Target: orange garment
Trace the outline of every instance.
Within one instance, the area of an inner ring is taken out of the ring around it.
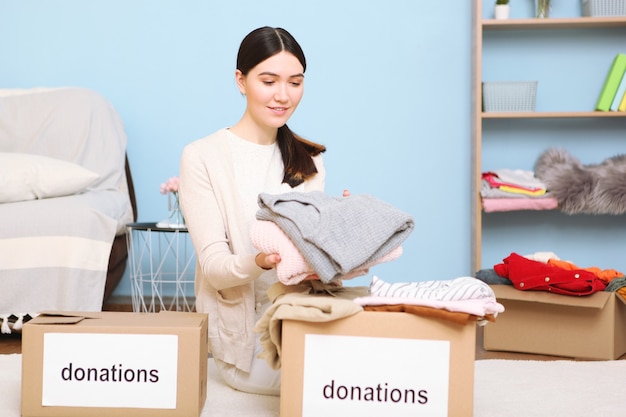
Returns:
[[[393,305],[367,305],[362,308],[367,311],[405,312],[425,317],[429,317],[447,320],[459,324],[464,325],[472,322],[476,322],[479,318],[478,316],[462,312],[451,312],[446,310],[423,306],[403,304],[395,304]],[[491,322],[495,322],[495,318],[493,314],[489,314],[484,317],[480,317]]]
[[[561,260],[553,259],[549,259],[547,264],[567,270],[584,270],[589,272],[593,274],[598,278],[604,282],[607,283],[614,278],[621,277],[625,277],[624,273],[618,271],[613,269],[607,269],[603,270],[597,267],[581,268],[570,262]]]

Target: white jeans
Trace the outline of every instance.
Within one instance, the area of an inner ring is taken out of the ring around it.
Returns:
[[[280,370],[273,370],[264,359],[257,358],[257,355],[262,352],[262,348],[257,337],[253,361],[251,367],[250,372],[245,372],[228,363],[215,359],[216,366],[219,371],[221,376],[229,386],[240,391],[258,394],[271,395],[277,396],[280,395],[280,390],[281,374]]]

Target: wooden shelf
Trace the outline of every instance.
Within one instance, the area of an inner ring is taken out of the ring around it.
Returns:
[[[528,211],[533,212],[554,212],[560,210],[558,209],[516,209],[514,210],[490,211],[481,210],[484,215],[486,215],[501,213],[509,213],[524,212]]]
[[[485,33],[503,31],[515,32],[515,36],[523,39],[528,34],[533,35],[531,31],[573,31],[602,30],[601,36],[610,29],[616,29],[619,37],[626,28],[626,16],[549,18],[541,19],[533,18],[498,20],[483,17],[483,6],[490,3],[485,0],[472,0],[472,126],[471,171],[471,211],[472,219],[471,232],[472,246],[471,251],[472,271],[480,270],[482,257],[482,219],[483,211],[480,197],[483,149],[483,130],[491,129],[490,120],[556,120],[561,119],[573,122],[577,120],[626,120],[626,112],[572,111],[507,112],[482,112],[482,104],[483,62],[482,62],[484,43],[493,41],[493,36],[484,37]],[[524,123],[517,123],[515,128],[523,128]],[[594,103],[589,103],[589,107],[593,109]],[[589,34],[595,36],[595,32]]]
[[[481,112],[481,118],[486,119],[529,119],[562,118],[626,118],[626,112],[612,112],[590,111],[586,111],[582,112]]]
[[[626,26],[626,16],[613,16],[611,17],[586,17],[564,18],[551,18],[539,19],[535,18],[529,19],[512,19],[504,20],[486,19],[482,20],[482,27],[484,31],[507,30],[526,30],[549,29],[564,29],[573,28],[577,29],[590,28],[608,28]]]

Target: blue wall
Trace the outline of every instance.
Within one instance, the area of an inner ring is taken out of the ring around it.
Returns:
[[[159,184],[177,173],[180,154],[185,144],[238,121],[245,104],[233,80],[236,51],[243,36],[256,27],[266,25],[285,27],[299,40],[308,58],[304,101],[289,124],[296,132],[326,145],[327,191],[338,195],[345,187],[353,193],[370,193],[414,215],[417,229],[405,244],[403,257],[389,264],[377,266],[372,272],[389,281],[447,279],[470,274],[470,205],[471,1],[457,1],[452,8],[435,1],[394,0],[383,2],[329,1],[298,1],[282,4],[243,0],[236,2],[197,0],[0,0],[0,88],[77,85],[97,90],[120,111],[129,137],[128,149],[138,200],[140,221],[159,221],[166,216],[167,198],[159,193]],[[500,246],[485,256],[499,261],[511,251]],[[513,15],[531,12],[530,6],[513,0]],[[115,294],[130,295],[128,273]],[[355,284],[367,283],[370,277],[354,280]],[[485,12],[490,14],[492,1],[486,2]],[[514,164],[528,164],[528,155]],[[538,68],[543,75],[551,69]],[[593,66],[585,61],[576,64]]]

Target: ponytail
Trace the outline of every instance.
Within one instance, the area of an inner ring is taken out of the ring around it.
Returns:
[[[325,146],[309,141],[297,135],[291,131],[286,124],[278,129],[277,138],[277,142],[282,156],[284,167],[284,176],[282,182],[294,187],[313,177],[318,171],[312,158],[327,150]]]

